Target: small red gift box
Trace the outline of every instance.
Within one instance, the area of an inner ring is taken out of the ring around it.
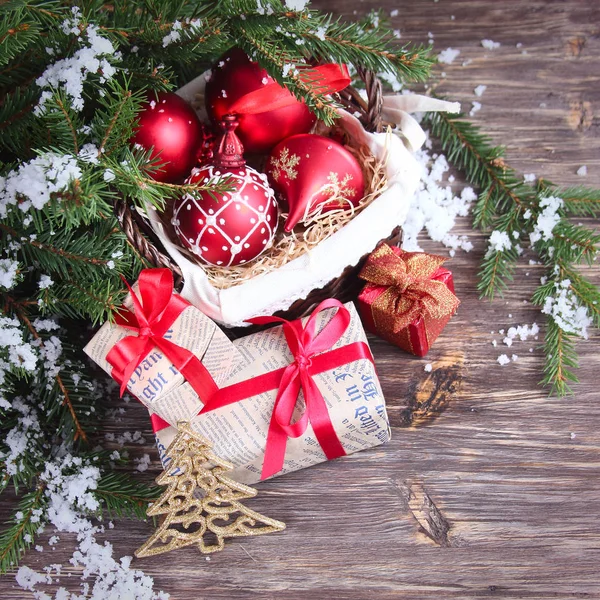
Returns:
[[[443,257],[419,252],[406,252],[398,248],[382,244],[368,258],[359,276],[367,283],[358,298],[359,310],[365,329],[417,356],[425,356],[456,310],[460,302],[454,293],[452,273],[441,265],[448,259]]]

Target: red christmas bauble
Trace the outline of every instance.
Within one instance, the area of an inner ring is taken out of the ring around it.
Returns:
[[[192,107],[184,100],[173,92],[162,92],[155,95],[151,93],[148,97],[148,103],[139,114],[138,126],[131,140],[132,144],[137,144],[147,150],[153,148],[151,156],[163,163],[159,170],[153,172],[150,176],[159,182],[179,183],[189,176],[192,169],[197,164],[205,139],[204,128]]]
[[[243,149],[233,130],[237,124],[230,115],[222,126],[228,129],[216,150],[215,163],[193,171],[186,183],[196,183],[204,185],[228,178],[234,187],[233,191],[221,194],[202,191],[187,194],[175,201],[172,224],[183,245],[193,252],[205,263],[217,266],[230,266],[247,263],[257,257],[272,244],[278,222],[278,208],[273,191],[268,184],[266,175],[246,166],[241,155]]]
[[[364,176],[359,162],[344,146],[330,138],[313,134],[300,134],[286,139],[275,147],[267,160],[266,171],[272,187],[285,198],[289,207],[289,214],[285,224],[285,231],[290,232],[297,223],[305,221],[317,212],[324,212],[358,205],[364,194]]]
[[[206,85],[205,98],[207,111],[211,119],[218,122],[227,114],[232,113],[231,108],[238,99],[247,94],[275,82],[257,63],[251,61],[241,49],[233,49],[218,60],[212,70],[210,78]],[[256,114],[238,114],[239,126],[236,132],[239,136],[247,152],[256,153],[266,153],[282,140],[292,135],[308,132],[316,121],[315,115],[301,101],[296,101],[288,106]]]

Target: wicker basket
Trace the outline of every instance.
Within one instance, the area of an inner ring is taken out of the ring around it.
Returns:
[[[121,226],[129,241],[150,264],[156,267],[165,267],[171,269],[174,275],[176,288],[181,289],[183,282],[182,273],[179,267],[168,255],[152,229],[141,215],[136,211],[132,211],[125,198],[115,202],[115,212]],[[286,310],[275,313],[276,315],[290,320],[299,318],[308,314],[324,299],[333,297],[345,302],[355,299],[362,285],[358,278],[358,274],[366,259],[366,255],[356,264],[348,267],[338,276],[323,287],[313,290],[304,298],[298,299]],[[365,85],[368,101],[365,101],[355,88],[349,87],[338,95],[339,102],[354,114],[360,114],[359,118],[366,131],[379,132],[387,125],[382,122],[382,104],[383,100],[381,83],[371,71],[360,70],[359,74]],[[390,244],[399,244],[401,232],[398,226],[385,241]],[[235,335],[238,329],[245,334],[249,333],[249,328],[232,328],[231,332]]]

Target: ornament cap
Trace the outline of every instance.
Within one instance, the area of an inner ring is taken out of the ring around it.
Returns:
[[[234,114],[228,114],[223,117],[219,124],[223,132],[214,155],[213,165],[224,168],[237,168],[245,166],[246,162],[243,156],[244,148],[235,131],[239,124],[238,117]]]

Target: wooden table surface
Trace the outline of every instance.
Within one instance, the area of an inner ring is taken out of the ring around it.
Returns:
[[[476,246],[469,255],[459,250],[451,265],[462,306],[426,359],[415,358],[377,339],[371,339],[393,427],[393,440],[385,446],[263,483],[250,507],[288,523],[284,533],[231,542],[225,551],[207,559],[192,548],[135,562],[176,600],[219,599],[431,599],[491,597],[536,599],[600,598],[600,405],[597,380],[600,363],[597,331],[579,344],[581,381],[572,397],[554,398],[536,384],[541,379],[542,353],[538,342],[518,342],[508,351],[518,353],[519,361],[501,368],[495,359],[508,349],[493,348],[491,332],[516,324],[542,322],[540,313],[527,302],[542,273],[539,266],[529,266],[526,256],[506,297],[491,304],[477,299],[476,275],[485,247],[483,236],[471,232],[469,218],[464,218],[455,231],[468,234]],[[534,173],[558,183],[600,185],[600,3],[595,0],[442,0],[384,1],[384,13],[399,9],[392,25],[402,31],[402,40],[426,43],[431,31],[437,52],[451,46],[461,51],[454,63],[436,68],[442,76],[438,89],[469,108],[474,99],[484,105],[474,118],[498,142],[507,146],[507,161],[522,173]],[[131,555],[152,531],[149,523],[120,521],[106,535],[118,556]],[[133,456],[149,452],[154,460],[148,475],[158,475],[159,465],[142,407],[128,405],[123,420],[106,424],[106,431],[144,430],[148,445],[130,449]],[[67,562],[76,543],[63,533],[57,551],[29,552],[23,563],[39,569],[50,563]],[[352,18],[376,6],[374,1],[323,0],[316,5]],[[10,574],[0,579],[1,599],[30,598]],[[80,571],[66,566],[60,584],[77,591]],[[497,50],[485,50],[479,42],[486,38],[502,43]],[[488,86],[482,98],[474,97],[473,90],[479,83]],[[440,252],[439,245],[423,240],[424,249]],[[579,165],[588,165],[587,178],[576,176]],[[588,270],[596,283],[600,278],[597,268]],[[434,365],[431,374],[423,371],[426,363]]]

